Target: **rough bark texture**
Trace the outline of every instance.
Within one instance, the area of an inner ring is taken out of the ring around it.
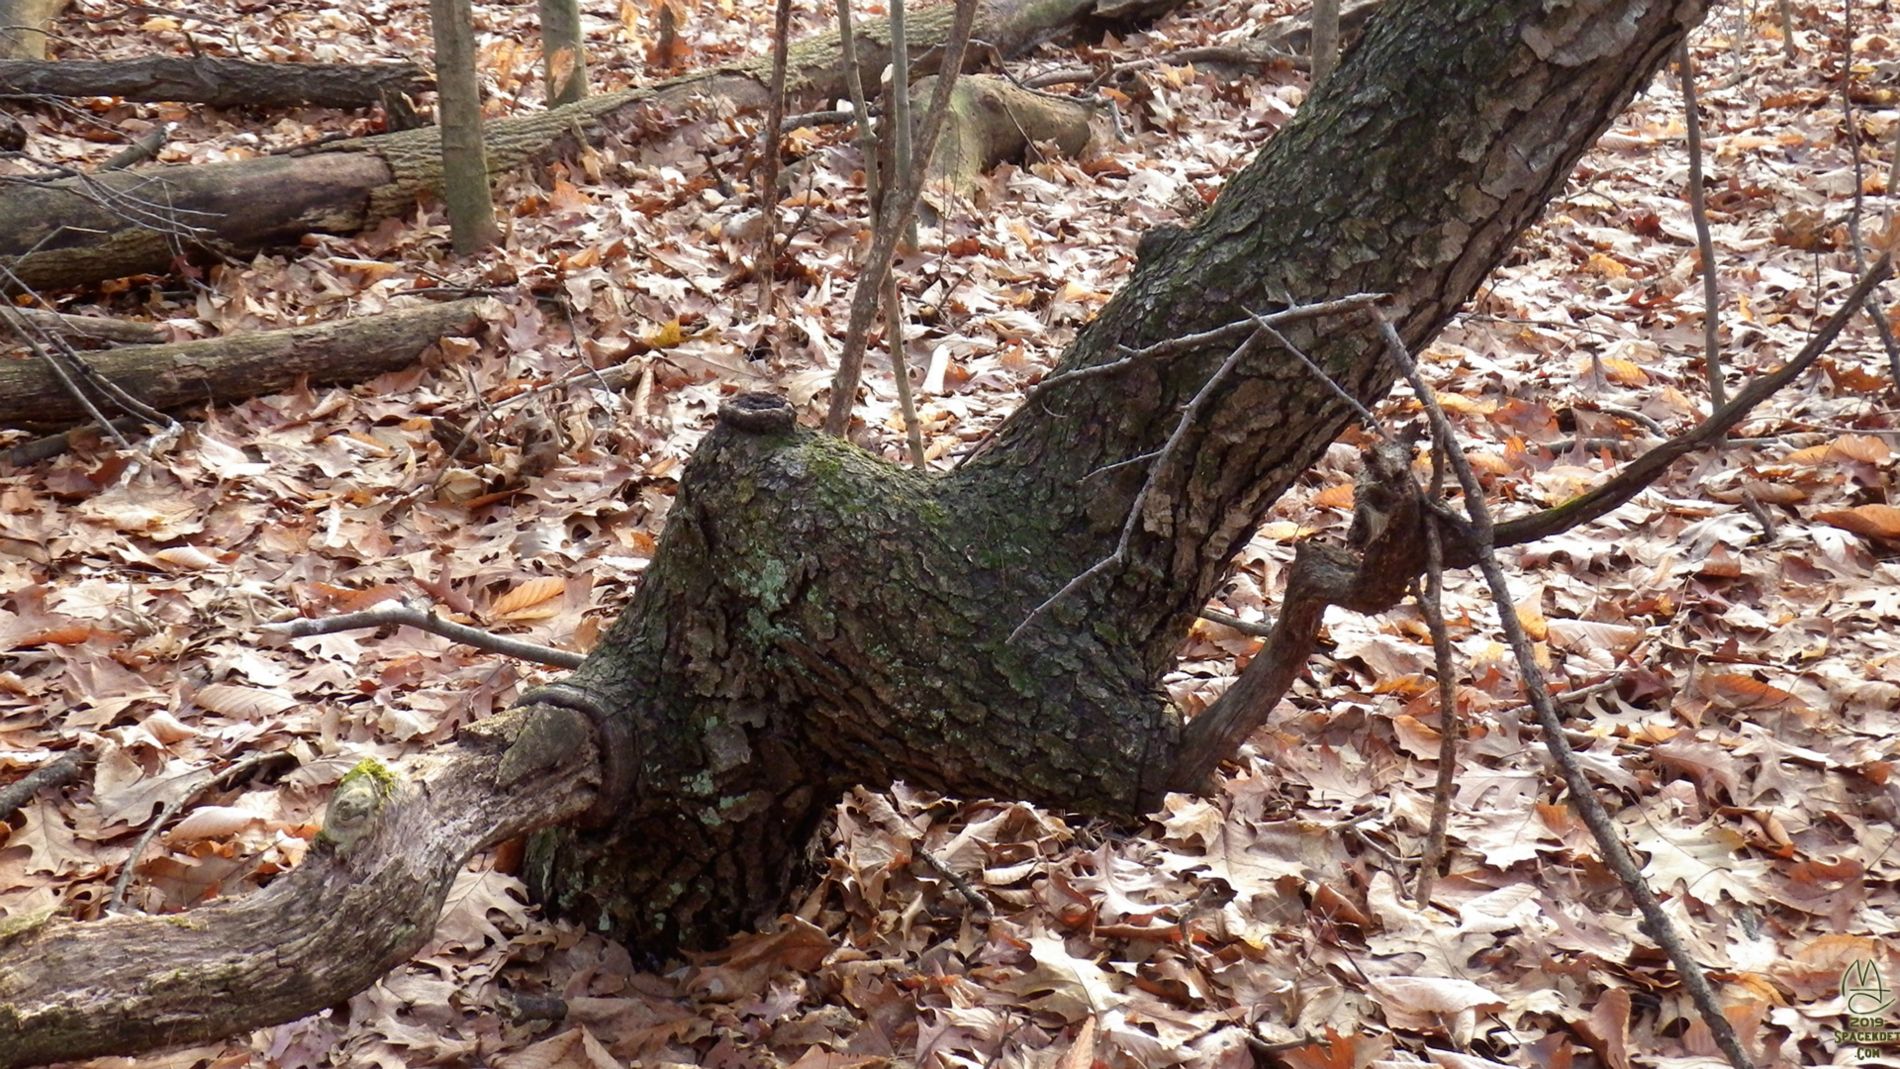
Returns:
[[[351,233],[410,210],[418,197],[441,191],[441,147],[436,128],[327,144],[306,154],[229,163],[151,167],[114,175],[0,186],[0,262],[35,289],[74,286],[123,275],[163,271],[194,245],[212,245],[241,256],[312,232]],[[538,113],[488,123],[485,132],[486,162],[491,175],[569,148],[572,136],[599,138],[611,128],[637,140],[647,109],[686,107],[696,96],[721,100],[742,111],[764,107],[770,61],[752,60]],[[1007,55],[1091,12],[1097,0],[993,0],[982,5],[975,35]],[[787,96],[805,106],[841,97],[846,87],[835,33],[801,42],[791,50]],[[906,37],[920,73],[935,68],[931,49],[944,41],[952,5],[940,4],[911,13]],[[887,23],[875,19],[858,28],[863,77],[876,78],[889,43]]]
[[[85,97],[110,96],[132,101],[170,101],[202,103],[218,107],[315,105],[342,108],[362,108],[377,104],[385,91],[414,91],[427,85],[427,78],[419,66],[408,62],[364,65],[272,63],[217,57],[153,57],[116,61],[73,60],[0,60],[0,98],[46,96]]]
[[[12,336],[36,338],[47,336],[58,337],[79,348],[100,348],[113,343],[156,344],[165,338],[164,332],[153,323],[98,317],[71,315],[37,308],[20,308],[0,303],[0,322]],[[10,339],[0,335],[0,348],[6,348]]]
[[[641,754],[640,806],[610,833],[549,832],[538,845],[533,883],[551,903],[652,949],[716,941],[773,904],[768,888],[839,780],[876,783],[893,776],[966,794],[1023,797],[1082,812],[1128,818],[1157,803],[1182,733],[1157,686],[1188,626],[1272,501],[1323,451],[1349,417],[1349,409],[1295,359],[1275,349],[1244,361],[1203,406],[1151,483],[1123,560],[1055,605],[1013,643],[1009,634],[1068,581],[1116,552],[1128,513],[1151,474],[1136,459],[1158,452],[1232,345],[1178,354],[1061,385],[1018,410],[984,449],[953,476],[930,480],[805,433],[715,432],[689,472],[654,566],[633,605],[577,676],[608,694],[638,694],[619,710],[667,750]],[[1075,344],[1062,369],[1106,363],[1135,348],[1283,306],[1365,292],[1391,293],[1386,310],[1414,347],[1436,333],[1559,188],[1577,158],[1665,59],[1702,8],[1652,0],[1544,6],[1527,0],[1410,0],[1373,22],[1339,70],[1227,189],[1196,228],[1150,244],[1132,279]],[[1360,400],[1374,401],[1394,379],[1375,330],[1340,322],[1292,326],[1285,332]]]
[[[539,0],[539,16],[544,57],[544,83],[550,107],[573,103],[587,96],[588,84],[584,36],[582,29],[578,0]]]
[[[304,375],[317,382],[354,381],[411,364],[426,347],[444,335],[474,330],[481,323],[478,300],[464,300],[278,331],[244,333],[203,341],[157,345],[136,345],[84,356],[89,366],[147,404],[161,409],[202,402],[245,398],[284,389]],[[38,427],[70,425],[88,416],[63,388],[43,358],[36,356],[0,357],[0,425]]]
[[[0,0],[0,59],[21,59],[44,60],[47,56],[53,22],[66,5],[66,0]]]
[[[442,194],[450,222],[453,250],[463,256],[494,244],[498,234],[484,145],[480,81],[476,70],[472,6],[469,0],[430,0],[431,22],[438,82],[437,114],[442,171]]]
[[[319,843],[299,867],[264,890],[172,916],[117,915],[84,924],[40,915],[0,920],[0,1067],[142,1050],[299,1017],[335,1004],[340,993],[363,989],[426,943],[456,875],[474,852],[535,827],[581,814],[594,802],[601,760],[585,717],[563,709],[529,705],[476,725],[445,750],[387,771],[389,792],[346,834]]]

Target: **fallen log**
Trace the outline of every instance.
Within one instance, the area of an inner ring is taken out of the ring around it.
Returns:
[[[279,391],[305,376],[314,382],[354,381],[410,364],[432,343],[444,335],[473,331],[481,321],[479,299],[469,299],[283,330],[248,333],[185,343],[131,346],[85,356],[89,367],[147,404],[162,409],[201,402],[239,399]],[[79,403],[64,390],[44,358],[0,358],[0,427],[44,427],[68,426],[87,417]]]
[[[360,65],[262,62],[222,57],[172,57],[166,56],[117,61],[0,59],[0,99],[45,96],[78,97],[112,97],[141,102],[193,102],[219,107],[257,106],[282,107],[309,105],[361,109],[378,103],[386,91],[411,92],[428,86],[429,80],[419,66],[408,61]]]
[[[141,168],[120,174],[77,176],[39,184],[14,183],[0,189],[0,266],[13,271],[18,284],[42,289],[73,286],[125,275],[166,270],[184,246],[215,247],[240,257],[313,231],[348,234],[409,211],[417,198],[440,190],[439,131],[430,128],[325,144],[306,153],[226,163]],[[592,141],[616,129],[636,138],[639,116],[647,109],[683,107],[695,98],[709,98],[743,111],[763,108],[767,99],[770,59],[754,59],[626,91],[587,99],[555,109],[491,122],[484,131],[491,175],[570,149],[576,137]],[[1090,14],[1099,0],[986,0],[979,10],[976,35],[1006,56]],[[835,100],[846,92],[837,35],[825,33],[791,49],[787,93],[804,103]],[[918,75],[932,72],[953,5],[939,4],[911,13],[905,33]],[[888,22],[876,19],[859,29],[861,76],[876,78],[889,48]]]
[[[22,308],[0,303],[0,325],[17,338],[37,338],[51,334],[78,348],[98,348],[113,344],[155,344],[164,341],[164,332],[154,324],[103,317],[80,316],[33,308]],[[6,334],[0,334],[0,347],[7,347]]]

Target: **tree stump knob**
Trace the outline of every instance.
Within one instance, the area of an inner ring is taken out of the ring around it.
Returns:
[[[717,413],[720,424],[742,432],[760,435],[789,433],[796,424],[795,411],[787,401],[777,395],[758,392],[750,392],[736,395],[722,402]]]

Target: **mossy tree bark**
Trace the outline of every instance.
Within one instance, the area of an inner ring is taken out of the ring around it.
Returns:
[[[550,907],[611,931],[650,955],[714,943],[779,907],[807,835],[844,785],[904,779],[961,794],[1008,796],[1111,818],[1138,815],[1157,803],[1183,750],[1183,723],[1157,686],[1187,628],[1273,500],[1329,445],[1352,409],[1285,350],[1186,347],[1042,390],[957,472],[936,478],[886,464],[847,444],[794,426],[789,406],[757,395],[733,399],[689,466],[656,557],[632,603],[591,657],[566,681],[522,701],[582,715],[546,718],[545,733],[593,738],[544,740],[514,766],[587,784],[594,827],[543,832],[530,852],[529,876]],[[1368,291],[1387,294],[1380,310],[1415,348],[1436,333],[1559,188],[1577,158],[1653,73],[1704,9],[1697,0],[1397,0],[1286,128],[1237,176],[1198,226],[1146,243],[1135,275],[1064,357],[1063,370],[1100,367],[1134,348],[1235,322],[1248,313]],[[17,951],[0,929],[0,1065],[25,1060],[7,1039],[56,1021],[71,1057],[208,1034],[177,1019],[137,1032],[150,986],[89,986],[82,1014],[28,957],[59,940],[87,939],[88,925],[47,921]],[[1352,318],[1286,325],[1282,331],[1360,402],[1373,402],[1394,379],[1376,330]],[[198,982],[227,993],[232,972],[212,929],[190,946],[168,943],[164,991]],[[136,956],[141,923],[116,918],[109,937]],[[354,952],[392,963],[409,943],[394,938]]]
[[[548,901],[650,948],[714,942],[775,904],[801,836],[842,783],[903,779],[960,793],[1023,797],[1090,814],[1130,817],[1157,803],[1180,742],[1181,722],[1158,688],[1188,627],[1272,502],[1319,456],[1350,417],[1350,408],[1289,353],[1271,348],[1243,359],[1181,429],[1182,413],[1231,353],[1229,342],[1059,384],[1020,409],[956,474],[933,479],[885,466],[847,446],[803,432],[716,431],[694,461],[649,578],[613,633],[574,678],[640,726],[639,780],[625,817],[609,832],[550,831],[539,844],[534,882]],[[1108,364],[1133,349],[1234,322],[1249,313],[1361,293],[1389,294],[1381,308],[1413,347],[1434,336],[1563,183],[1573,164],[1665,59],[1702,7],[1650,0],[1548,5],[1522,0],[1411,0],[1373,20],[1359,46],[1192,229],[1149,244],[1133,278],[1075,343],[1058,370]],[[1283,332],[1359,401],[1374,403],[1395,377],[1376,332],[1364,320],[1295,323]],[[1118,551],[1122,558],[1010,635],[1068,582]],[[1143,509],[1123,546],[1125,522],[1139,497]],[[1149,462],[1181,430],[1158,473]]]

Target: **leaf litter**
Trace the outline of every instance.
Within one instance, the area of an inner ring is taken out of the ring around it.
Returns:
[[[793,230],[771,322],[750,310],[759,221],[747,172],[757,119],[707,108],[653,118],[665,136],[608,143],[498,184],[508,239],[480,262],[446,260],[441,210],[173,279],[119,281],[62,297],[64,310],[148,319],[179,340],[376,312],[456,287],[496,291],[483,331],[357,388],[302,388],[213,410],[143,462],[86,450],[0,476],[0,775],[11,780],[82,744],[98,754],[86,778],[34,801],[0,832],[0,919],[47,908],[96,917],[140,832],[244,754],[281,749],[296,766],[205,792],[142,855],[128,905],[163,912],[255,888],[303,858],[330,787],[361,757],[394,758],[440,742],[548,674],[407,630],[273,640],[258,625],[418,596],[456,619],[584,651],[639,584],[686,460],[722,395],[767,387],[816,412],[837,350],[864,218],[854,148],[836,128],[791,135],[811,162],[783,204]],[[1428,909],[1411,903],[1438,755],[1429,638],[1414,606],[1367,618],[1334,610],[1308,674],[1207,799],[1176,796],[1135,836],[1010,802],[855,792],[839,805],[820,883],[773,925],[661,972],[527,904],[514,845],[477,859],[457,881],[431,944],[346,1006],[232,1041],[136,1059],[134,1065],[1112,1065],[1708,1065],[1714,1048],[1549,773],[1479,585],[1453,575],[1447,603],[1467,720],[1450,824],[1451,861]],[[1639,499],[1588,527],[1509,552],[1524,621],[1560,688],[1616,681],[1567,709],[1582,758],[1757,1055],[1838,1064],[1842,969],[1866,959],[1895,976],[1896,711],[1900,704],[1892,404],[1878,339],[1860,322],[1822,366],[1755,414],[1730,446],[1684,461]],[[1706,405],[1680,99],[1666,76],[1624,114],[1424,363],[1500,508],[1561,503]],[[1127,274],[1141,229],[1189,220],[1302,100],[1303,76],[1283,68],[1239,78],[1161,64],[1118,93],[1131,140],[1000,167],[901,263],[928,455],[943,467],[994,427]],[[1795,4],[1796,61],[1784,61],[1774,11],[1720,11],[1696,35],[1727,362],[1742,373],[1792,353],[1851,277],[1845,222],[1855,180],[1840,99],[1840,6]],[[127,57],[159,50],[350,62],[428,54],[420,5],[287,3],[227,20],[78,0],[65,54]],[[181,124],[161,159],[204,163],[377,128],[379,116],[308,109],[266,116],[100,100],[30,115],[38,158],[88,167],[153,123]],[[599,85],[765,51],[767,18],[731,0],[624,0],[587,17]],[[1344,534],[1356,451],[1348,435],[1273,509],[1214,606],[1252,620],[1271,613],[1297,542]],[[1865,9],[1851,67],[1871,233],[1884,210],[1899,104],[1891,16]],[[1083,50],[1098,63],[1239,40],[1284,4],[1209,2]],[[481,71],[493,115],[541,106],[530,8],[480,10]],[[1205,708],[1260,645],[1258,638],[1203,620],[1166,685],[1185,712]],[[873,358],[859,441],[897,461],[903,433],[888,368]],[[577,372],[627,364],[629,389],[604,387]],[[670,57],[654,43],[664,4],[682,27]],[[827,26],[828,8],[797,3],[795,34]],[[1074,65],[1076,52],[1049,46],[1025,70]],[[1418,411],[1402,394],[1380,411],[1395,423]]]

